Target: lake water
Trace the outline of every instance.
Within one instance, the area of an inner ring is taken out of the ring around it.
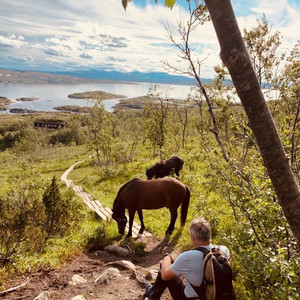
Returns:
[[[25,108],[40,111],[55,111],[53,108],[57,106],[68,105],[89,106],[93,106],[93,102],[82,99],[78,99],[68,98],[68,94],[98,90],[120,95],[123,95],[129,98],[148,95],[149,89],[154,89],[154,84],[148,83],[92,83],[88,84],[84,84],[68,84],[64,85],[46,84],[0,84],[0,96],[5,97],[15,102],[8,107],[11,108]],[[159,84],[157,87],[157,91],[161,92],[163,98],[166,94],[168,98],[182,99],[186,99],[190,89],[190,86],[184,85],[175,85]],[[115,104],[119,102],[120,99],[116,98],[111,100],[104,100],[103,103],[107,111],[112,111]],[[24,102],[17,101],[15,100],[22,97],[30,97],[39,98],[36,101]],[[6,113],[9,111],[4,111],[2,113]]]

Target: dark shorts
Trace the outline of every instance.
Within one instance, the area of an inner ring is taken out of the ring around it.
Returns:
[[[160,272],[159,272],[156,279],[155,283],[153,285],[152,289],[151,298],[156,299],[160,299],[161,296],[167,287],[173,299],[174,300],[194,300],[199,299],[198,297],[188,298],[186,297],[184,292],[185,288],[185,285],[179,277],[176,277],[170,280],[166,281],[162,280]]]

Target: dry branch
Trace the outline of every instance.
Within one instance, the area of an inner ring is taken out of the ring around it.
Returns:
[[[21,288],[25,286],[29,281],[29,279],[24,283],[19,285],[6,290],[0,292],[0,296],[2,296],[14,291],[16,291],[16,290]]]

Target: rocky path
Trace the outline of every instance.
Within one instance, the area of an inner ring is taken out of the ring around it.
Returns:
[[[146,247],[145,249],[146,253],[143,257],[138,257],[133,253],[123,248],[119,252],[120,248],[118,245],[111,245],[102,251],[89,252],[85,251],[71,261],[67,262],[63,268],[57,269],[49,268],[49,270],[34,273],[30,273],[20,278],[11,279],[6,285],[8,287],[6,291],[0,292],[0,299],[20,300],[24,299],[37,300],[137,300],[142,300],[146,282],[151,282],[155,279],[161,258],[165,252],[171,253],[175,258],[179,253],[169,244],[167,239],[160,241],[156,239],[149,232],[140,236],[136,235],[135,239],[145,243]],[[84,193],[81,187],[76,186],[66,177],[78,162],[69,168],[63,175],[61,179],[66,182],[66,184],[79,192],[84,201],[94,201],[90,195]],[[166,300],[171,298],[167,290],[161,299]],[[96,208],[103,212],[98,205]],[[95,210],[94,206],[89,207]],[[110,217],[108,213],[104,215]]]
[[[147,244],[146,255],[142,257],[129,256],[125,257],[107,250],[91,252],[85,252],[66,264],[63,268],[45,270],[36,273],[28,274],[22,278],[14,279],[7,283],[7,286],[14,290],[5,294],[0,295],[0,299],[21,300],[21,299],[50,300],[83,300],[87,299],[92,300],[139,300],[143,299],[145,282],[152,282],[155,278],[160,261],[164,252],[172,252],[173,250],[166,241],[159,242],[152,237],[143,237],[138,238]],[[167,291],[161,299],[171,299]]]

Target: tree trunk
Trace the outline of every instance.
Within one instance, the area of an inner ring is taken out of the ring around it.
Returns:
[[[286,218],[295,237],[300,250],[300,191],[279,137],[278,133],[264,98],[257,78],[253,68],[242,38],[231,4],[230,0],[205,0],[208,9],[218,38],[221,50],[221,58],[228,69],[230,73],[232,80],[249,120],[249,124],[256,138],[259,147],[261,151],[264,164],[270,177],[277,196]]]

